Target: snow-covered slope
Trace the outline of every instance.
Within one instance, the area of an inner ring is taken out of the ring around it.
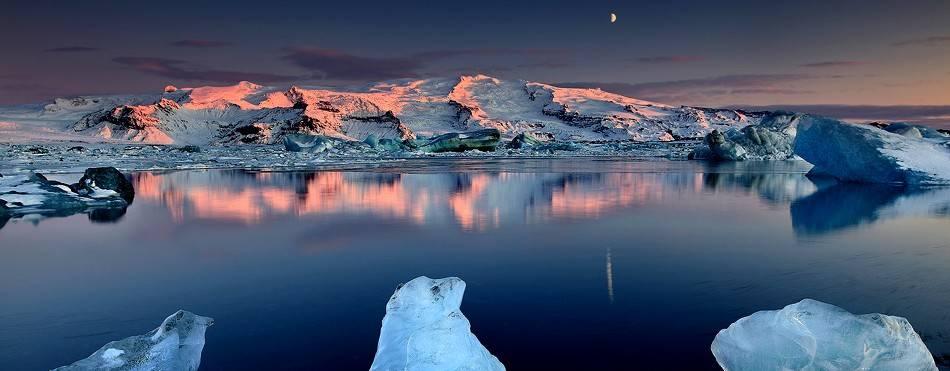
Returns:
[[[357,90],[334,90],[293,86],[288,89],[261,86],[247,82],[225,87],[167,88],[165,93],[153,96],[118,96],[57,101],[33,116],[0,117],[15,123],[19,120],[57,120],[69,122],[68,131],[93,137],[165,144],[275,143],[288,133],[320,134],[359,140],[373,133],[379,138],[403,139],[485,128],[498,128],[507,138],[528,131],[542,138],[576,141],[666,141],[684,138],[699,138],[714,129],[725,129],[757,123],[763,114],[735,110],[677,107],[643,101],[594,89],[562,88],[540,83],[506,80],[479,75],[447,79],[401,80],[382,82]]]

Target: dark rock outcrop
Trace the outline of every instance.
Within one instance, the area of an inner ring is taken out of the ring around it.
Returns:
[[[135,193],[132,185],[126,176],[113,167],[87,168],[78,183],[68,186],[75,192],[81,196],[93,196],[102,191],[110,191],[115,192],[124,200],[129,203],[133,202]]]

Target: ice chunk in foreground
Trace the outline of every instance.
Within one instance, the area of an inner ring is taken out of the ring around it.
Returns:
[[[502,363],[484,347],[470,330],[470,323],[460,310],[460,306],[466,283],[458,278],[431,279],[423,276],[414,279],[398,287],[387,304],[385,316],[383,320],[377,351],[371,370],[399,371],[447,371],[476,370],[506,370]]]
[[[717,334],[712,344],[711,349],[718,363],[724,370],[735,371],[751,370],[755,371],[778,370],[857,370],[902,371],[937,370],[933,357],[908,321],[904,318],[879,314],[854,315],[835,306],[810,299],[806,299],[779,310],[761,311],[740,319]]]
[[[950,138],[947,142],[936,138],[916,138],[893,133],[867,125],[850,124],[834,120],[811,116],[803,116],[798,125],[795,146],[795,153],[815,166],[812,173],[832,176],[841,180],[872,183],[937,184],[950,184]]]
[[[180,310],[166,318],[158,328],[144,335],[134,336],[108,343],[87,358],[57,369],[63,371],[106,370],[180,371],[192,371],[198,369],[205,340],[206,329],[213,324],[213,319],[196,315],[190,312]]]

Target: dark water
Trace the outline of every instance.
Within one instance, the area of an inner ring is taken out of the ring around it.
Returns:
[[[512,370],[545,369],[716,369],[709,345],[717,331],[737,319],[760,309],[775,309],[808,297],[839,305],[855,313],[880,312],[908,317],[937,358],[950,354],[950,194],[947,189],[912,190],[867,186],[816,184],[804,177],[805,166],[786,162],[714,166],[691,162],[642,162],[579,160],[461,161],[412,162],[364,171],[287,172],[219,171],[149,172],[134,174],[137,198],[124,217],[113,223],[91,223],[86,215],[32,222],[9,222],[0,232],[0,370],[41,370],[83,359],[108,341],[149,331],[179,307],[217,319],[208,332],[202,370],[367,369],[373,357],[385,304],[397,284],[423,274],[432,277],[457,276],[469,283],[462,308],[479,339]]]

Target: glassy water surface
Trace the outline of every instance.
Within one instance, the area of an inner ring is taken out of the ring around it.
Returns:
[[[692,162],[652,162],[583,160],[413,161],[369,169],[295,172],[216,170],[135,173],[136,200],[123,217],[111,223],[91,223],[84,214],[38,222],[10,221],[0,232],[0,370],[45,370],[84,358],[109,341],[149,331],[177,308],[216,318],[208,331],[202,370],[367,369],[372,360],[385,304],[397,284],[423,274],[432,277],[458,276],[468,283],[462,307],[479,339],[511,369],[717,369],[708,347],[718,330],[757,310],[776,309],[807,297],[839,305],[854,313],[881,312],[908,317],[938,359],[950,353],[950,190],[826,184],[804,178],[805,164],[790,162],[709,165]]]

